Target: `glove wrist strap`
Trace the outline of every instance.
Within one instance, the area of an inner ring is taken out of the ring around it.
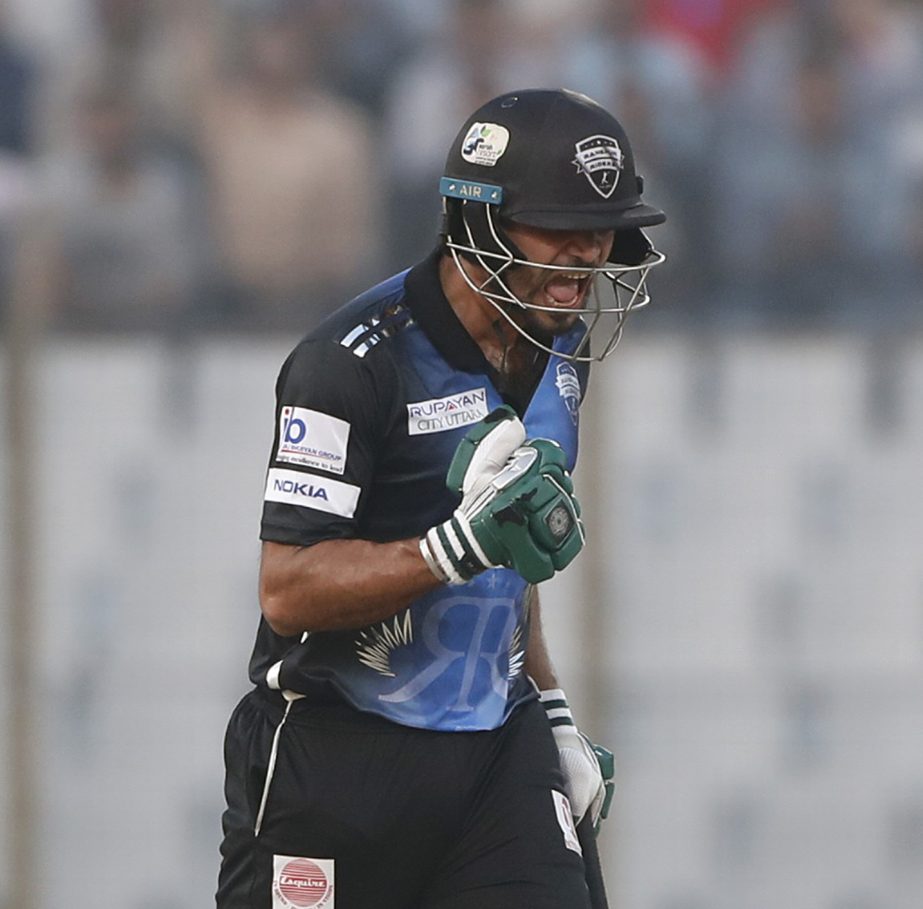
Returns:
[[[431,531],[419,540],[419,548],[420,552],[432,574],[443,584],[448,584],[453,582],[448,573],[444,570],[430,548],[429,541],[429,534],[433,532]]]
[[[539,696],[553,730],[560,726],[575,726],[572,714],[566,699],[563,689],[549,689],[539,692]]]
[[[455,585],[463,584],[479,573],[493,566],[473,534],[468,519],[459,508],[450,519],[430,529],[420,541],[420,551],[434,575],[444,583]]]

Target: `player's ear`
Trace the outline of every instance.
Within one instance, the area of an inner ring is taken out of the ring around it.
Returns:
[[[643,231],[639,229],[632,229],[615,232],[613,246],[608,261],[616,264],[634,266],[642,263],[652,251],[653,247]]]

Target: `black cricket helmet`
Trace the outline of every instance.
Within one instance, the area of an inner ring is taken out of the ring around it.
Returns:
[[[625,131],[613,116],[589,97],[569,90],[532,89],[505,93],[479,108],[465,122],[450,149],[440,187],[444,209],[443,233],[445,244],[468,285],[488,299],[517,330],[539,348],[567,359],[581,361],[603,360],[616,347],[628,314],[651,301],[645,284],[651,268],[664,261],[664,255],[653,248],[643,229],[665,222],[664,212],[642,202],[643,180],[636,174],[633,154]],[[578,312],[588,328],[577,348],[568,353],[552,350],[547,340],[533,336],[510,315],[517,309],[556,310],[555,306],[524,302],[511,291],[504,275],[513,267],[531,267],[560,272],[562,267],[529,261],[506,234],[503,222],[562,231],[615,231],[615,238],[609,259],[602,267],[566,268],[568,274],[590,283]],[[599,327],[607,339],[591,353],[589,336]],[[613,292],[607,305],[602,297],[606,284]],[[473,262],[486,272],[486,279],[471,268]]]

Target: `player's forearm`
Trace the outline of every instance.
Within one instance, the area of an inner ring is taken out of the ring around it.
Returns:
[[[533,587],[531,591],[529,636],[527,644],[524,671],[533,680],[540,690],[545,690],[558,688],[559,684],[549,655],[543,632],[537,588]]]
[[[379,543],[353,539],[325,541],[305,548],[270,542],[263,543],[260,574],[260,603],[263,614],[272,629],[280,634],[288,636],[304,632],[358,628],[394,615],[418,597],[440,585],[420,555],[418,540],[414,539],[389,543]]]

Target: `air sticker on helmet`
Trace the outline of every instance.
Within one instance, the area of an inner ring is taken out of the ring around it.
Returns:
[[[444,196],[496,205],[502,203],[503,193],[502,188],[494,185],[469,181],[452,179],[444,177],[440,179],[440,193]]]
[[[613,137],[602,135],[594,135],[575,143],[576,156],[573,162],[576,166],[578,174],[582,172],[599,195],[609,199],[617,186],[621,170],[624,166],[624,155],[617,141]]]
[[[474,122],[463,139],[461,153],[464,160],[470,163],[485,166],[493,167],[506,151],[509,140],[509,132],[505,127],[497,124]]]

